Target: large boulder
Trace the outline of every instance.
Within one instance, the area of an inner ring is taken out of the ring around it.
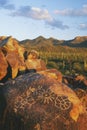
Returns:
[[[0,74],[4,77],[6,76],[7,72],[7,67],[4,68],[4,65],[5,67],[7,62],[10,66],[11,68],[11,77],[14,79],[17,75],[19,71],[25,71],[26,67],[25,63],[24,62],[24,56],[25,48],[18,44],[20,43],[15,39],[10,36],[11,37],[2,38],[1,36],[0,47],[2,48],[0,48],[3,52],[3,54],[0,50],[0,54],[1,62],[3,59],[3,63],[0,63],[0,67],[2,68],[2,71],[4,71],[4,75],[2,74]],[[1,81],[1,77],[0,79]]]
[[[8,64],[4,55],[1,49],[0,50],[0,80],[1,80],[6,76],[7,72]]]
[[[80,115],[82,115],[85,113],[84,108],[81,103],[79,99],[76,95],[73,90],[72,90],[67,86],[59,82],[55,79],[43,74],[35,73],[28,74],[30,73],[28,73],[20,76],[12,80],[7,81],[5,84],[1,84],[0,87],[0,104],[1,120],[0,118],[1,126],[0,124],[1,129],[6,130],[81,130],[83,129],[78,129],[83,127],[79,126],[80,122]]]

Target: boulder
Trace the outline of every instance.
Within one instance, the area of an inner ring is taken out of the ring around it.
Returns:
[[[7,37],[1,40],[0,46],[3,51],[3,54],[0,55],[3,55],[5,57],[4,60],[4,62],[8,62],[8,64],[9,64],[11,68],[11,72],[12,78],[15,78],[17,75],[19,71],[25,71],[26,67],[24,61],[24,56],[25,48],[20,45],[19,45],[18,41],[10,36],[11,37]],[[6,74],[5,72],[3,77],[7,76],[6,75]],[[1,63],[0,65],[1,67]]]
[[[47,75],[36,73],[29,73],[20,76],[12,80],[10,80],[5,83],[0,85],[0,98],[0,105],[1,119],[0,117],[1,126],[0,124],[1,129],[6,130],[54,130],[81,130],[82,126],[79,127],[80,121],[80,115],[82,115],[85,113],[84,108],[81,103],[79,99],[76,95],[74,91],[72,90],[67,86],[62,83],[58,82],[57,80]],[[79,124],[78,122],[79,119]]]
[[[1,49],[0,50],[0,80],[1,80],[6,76],[7,72],[8,64],[4,55]]]

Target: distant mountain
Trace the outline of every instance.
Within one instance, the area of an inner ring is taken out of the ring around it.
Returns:
[[[50,49],[50,51],[54,49],[53,41],[52,41],[41,36],[38,37],[38,38],[31,40],[27,40],[29,39],[21,41],[20,44],[24,45],[26,48],[30,49],[31,48],[43,51],[49,51]]]
[[[65,45],[67,49],[68,47],[81,48],[87,48],[87,36],[79,37],[81,36],[77,37],[73,38],[75,39],[69,40],[60,40],[52,38],[47,39],[41,36],[37,37],[36,39],[30,40],[29,39],[21,41],[20,44],[21,44],[28,48],[32,47],[36,47],[34,48],[38,47],[39,49],[43,49],[41,48],[45,49],[49,48],[48,49],[57,47],[58,46],[64,47],[63,46],[65,47]]]
[[[76,47],[84,47],[85,48],[86,47],[87,49],[87,36],[82,36],[84,37],[79,36],[77,37],[74,38],[74,39],[66,41],[62,44],[63,46]]]
[[[35,49],[39,51],[55,52],[68,52],[66,51],[71,52],[71,51],[74,52],[79,52],[79,48],[80,50],[81,52],[83,48],[85,50],[87,51],[87,36],[75,37],[74,39],[70,40],[60,40],[53,38],[52,37],[47,39],[41,36],[38,37],[32,40],[28,39],[22,41],[18,41],[18,40],[10,36],[9,37],[3,36],[1,36],[0,39],[0,46],[2,46],[8,43],[8,42],[12,42],[16,43],[15,42],[23,46],[28,50],[33,49]]]

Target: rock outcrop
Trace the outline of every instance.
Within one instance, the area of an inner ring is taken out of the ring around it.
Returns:
[[[0,50],[0,80],[1,80],[6,76],[7,72],[8,64],[4,55],[1,49]]]
[[[1,119],[0,117],[1,126],[0,124],[1,129],[6,130],[21,130],[19,129],[26,130],[52,130],[83,130],[78,128],[83,127],[78,125],[80,125],[80,115],[86,114],[85,113],[84,108],[81,103],[79,99],[74,92],[74,91],[67,86],[59,82],[55,79],[46,75],[41,74],[37,73],[33,73],[29,74],[29,73],[20,76],[12,80],[7,81],[7,82],[2,85],[0,85],[0,98],[0,105]]]
[[[18,40],[13,39],[15,38],[9,37],[7,37],[3,39],[0,44],[1,48],[0,55],[2,55],[2,59],[0,56],[1,60],[3,60],[3,66],[5,66],[5,69],[0,63],[0,67],[2,67],[0,74],[1,76],[0,80],[6,76],[7,72],[7,67],[6,63],[8,63],[10,65],[11,69],[11,77],[14,78],[17,76],[18,72],[18,71],[22,71],[26,69],[26,67],[24,61],[24,56],[25,48],[19,45],[17,41]],[[2,74],[3,73],[5,74]]]

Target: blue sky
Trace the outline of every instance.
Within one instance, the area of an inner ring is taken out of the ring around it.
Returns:
[[[77,36],[87,36],[87,0],[0,0],[0,36],[8,36],[10,35],[19,40],[29,39],[33,39],[39,36],[42,36],[46,38],[53,37],[57,39],[63,39],[67,40],[72,39]]]

